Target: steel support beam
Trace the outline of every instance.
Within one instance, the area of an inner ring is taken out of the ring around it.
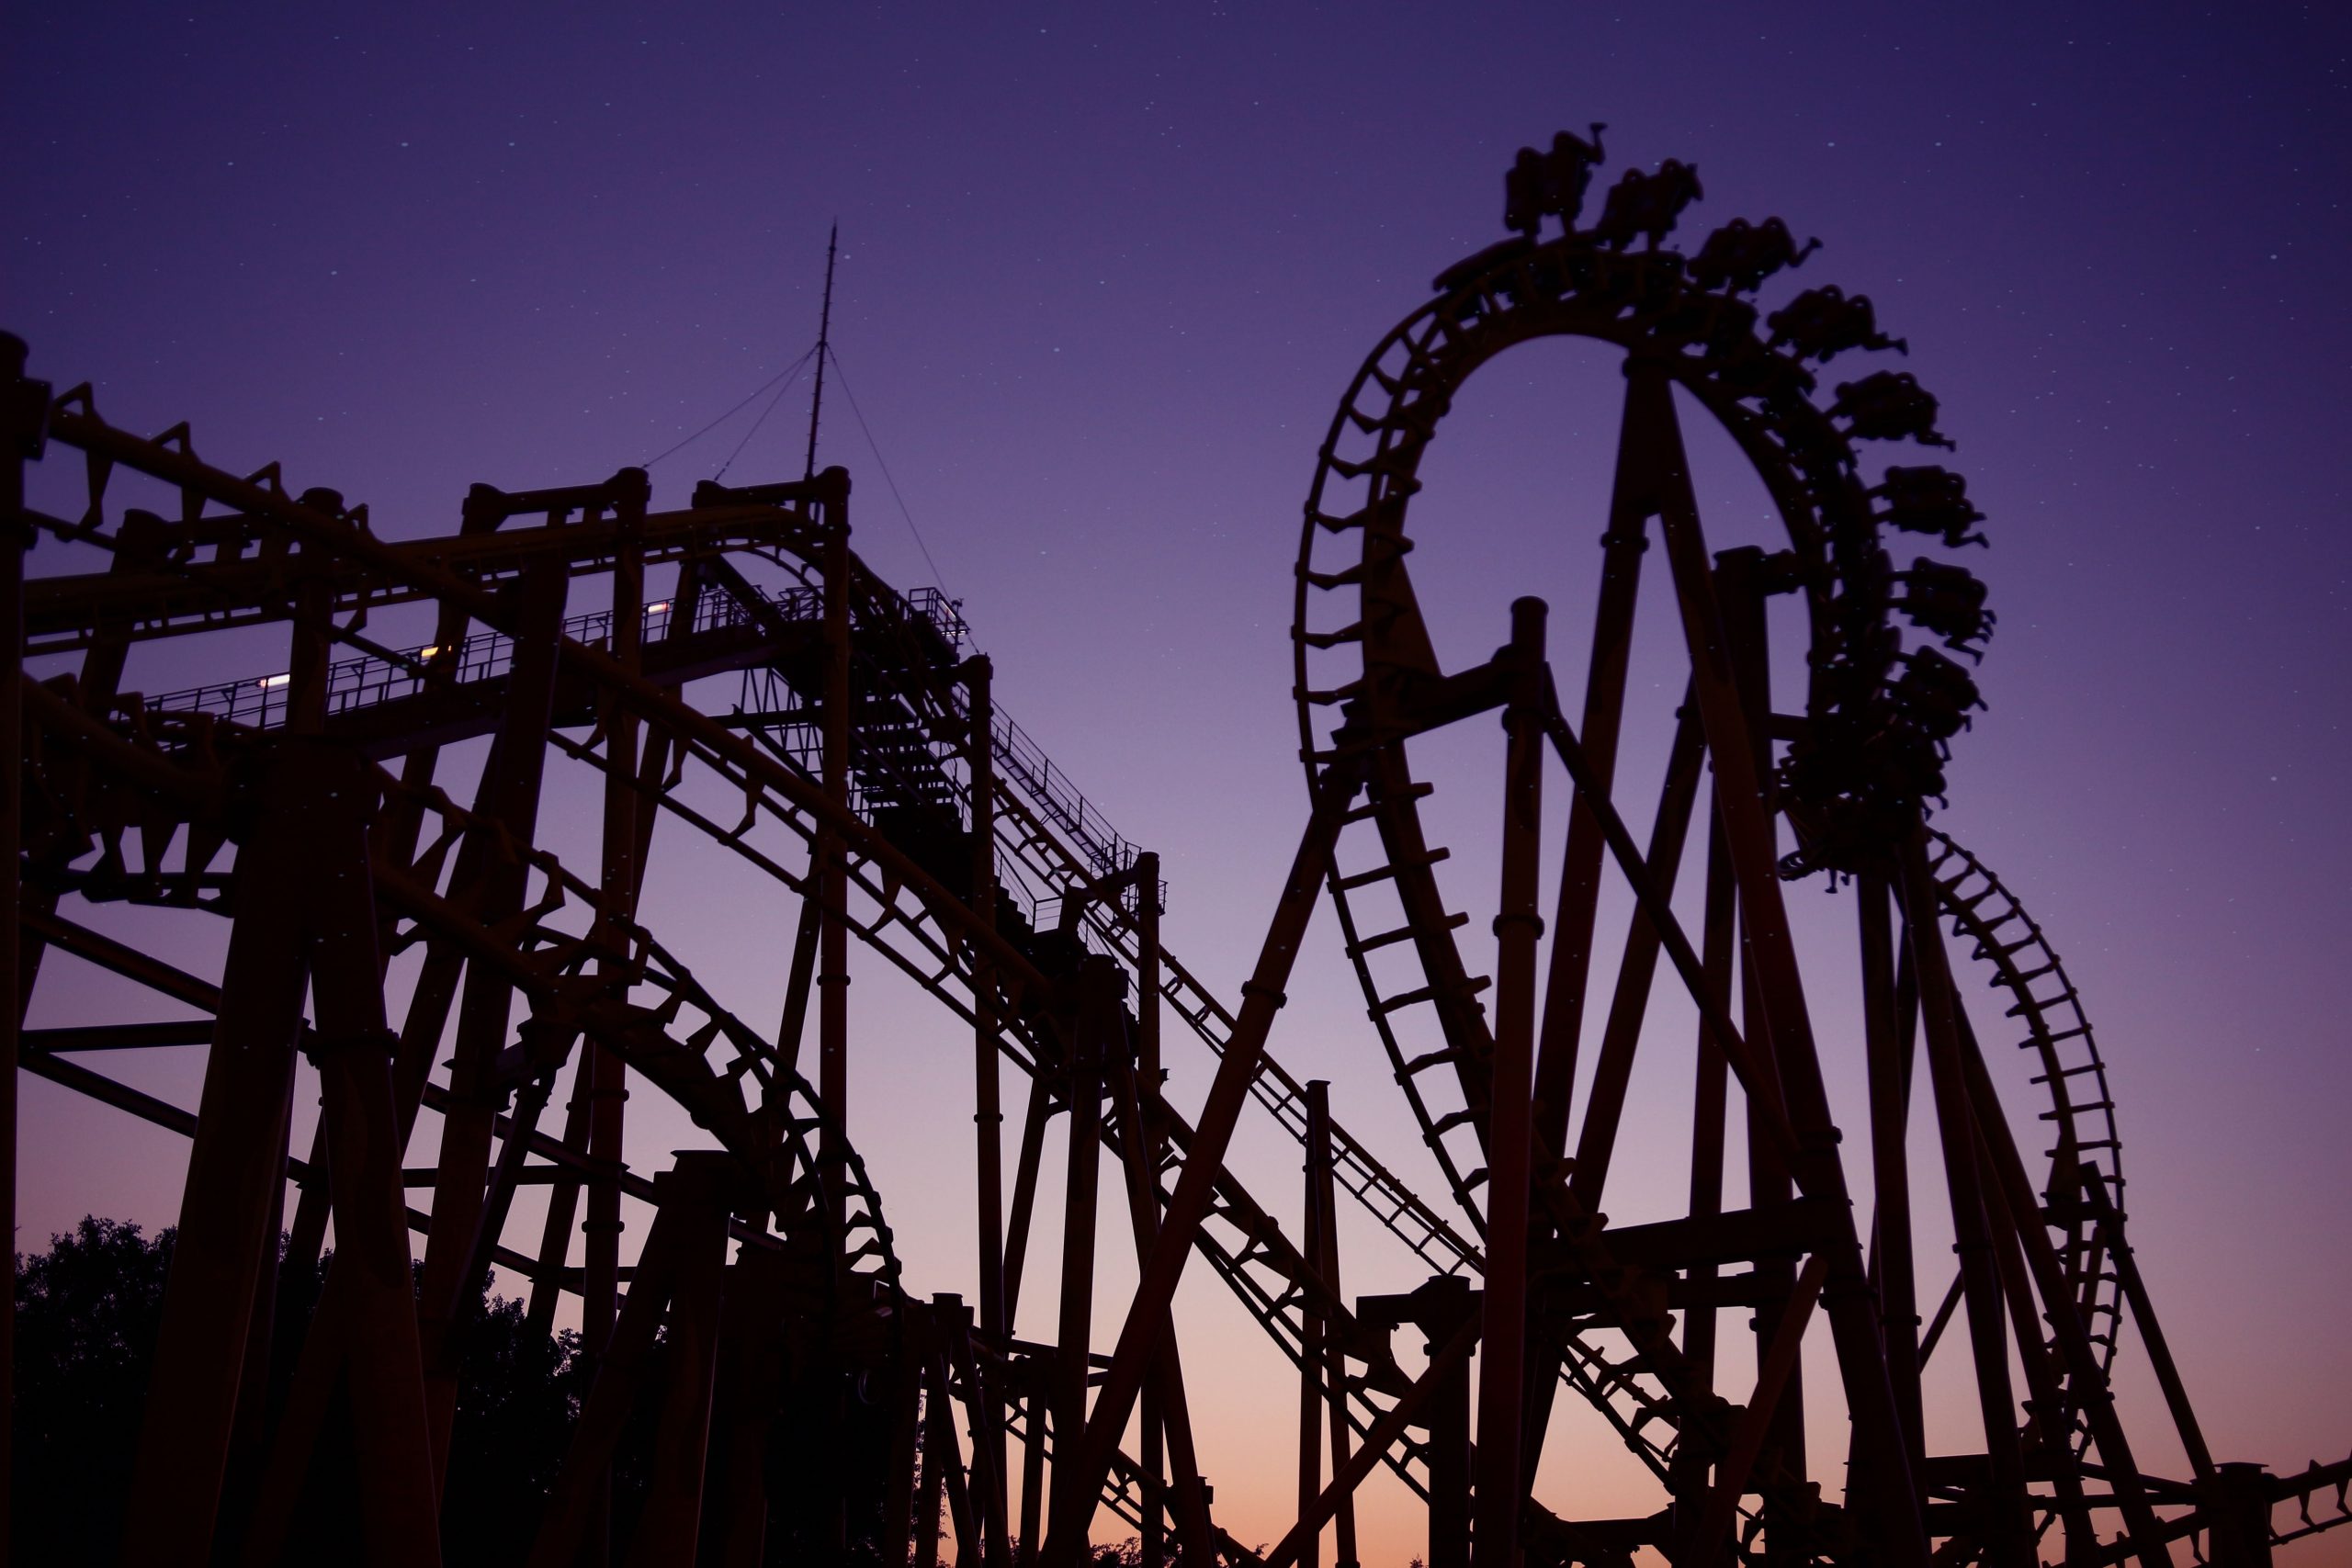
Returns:
[[[19,919],[23,766],[22,708],[15,700],[0,700],[0,755],[11,760],[0,783],[0,1217],[16,1235],[19,1031],[30,985]],[[24,562],[34,535],[24,511],[24,467],[42,452],[50,388],[24,376],[28,346],[13,334],[0,333],[0,697],[16,693],[21,678],[25,640]],[[14,1410],[14,1289],[0,1305],[0,1417]],[[8,1538],[12,1529],[13,1419],[0,1419],[0,1538]],[[5,1564],[8,1549],[0,1545],[0,1564]]]
[[[1101,1477],[1085,1470],[1086,1393],[1089,1379],[1104,1065],[1118,1021],[1120,976],[1108,958],[1088,958],[1080,970],[1067,1072],[1069,1112],[1056,1387],[1053,1408],[1052,1529],[1084,1533],[1094,1511]]]
[[[276,1236],[267,1233],[275,1191],[281,1186],[311,931],[300,892],[323,849],[313,781],[288,760],[266,770],[260,800],[266,830],[240,851],[233,922],[183,1199],[132,1488],[142,1505],[125,1520],[125,1561],[197,1565],[207,1562],[211,1550],[252,1314]]]
[[[1600,541],[1603,556],[1579,733],[1599,785],[1604,793],[1612,785],[1642,558],[1648,547],[1645,524],[1657,511],[1656,433],[1645,421],[1649,404],[1629,397],[1623,406],[1609,514]],[[1565,1153],[1587,992],[1605,846],[1604,835],[1589,804],[1572,796],[1546,979],[1532,1091],[1536,1145],[1555,1158]]]
[[[1504,717],[1507,743],[1501,840],[1501,884],[1494,928],[1498,947],[1494,1047],[1490,1068],[1487,1231],[1479,1378],[1475,1538],[1477,1568],[1517,1568],[1526,1373],[1528,1253],[1533,1134],[1532,1104],[1537,951],[1544,924],[1538,909],[1538,864],[1542,830],[1543,707],[1549,676],[1544,665],[1545,606],[1541,600],[1521,597],[1513,605],[1508,658],[1518,679]]]
[[[1806,1192],[1850,1208],[1784,909],[1766,795],[1713,579],[1664,367],[1636,361],[1631,367],[1632,397],[1648,400],[1670,442],[1664,462],[1661,528],[1681,611],[1695,693],[1714,768],[1716,796],[1739,892],[1743,926],[1770,1023],[1770,1063],[1776,1067],[1795,1143],[1790,1164]],[[1831,1247],[1822,1300],[1835,1342],[1849,1409],[1871,1447],[1890,1456],[1886,1472],[1862,1505],[1891,1562],[1920,1568],[1928,1554],[1919,1503],[1905,1464],[1895,1465],[1903,1442],[1861,1250],[1848,1213],[1849,1240]]]
[[[1150,1358],[1157,1352],[1174,1292],[1208,1211],[1223,1158],[1261,1060],[1305,931],[1317,905],[1341,820],[1362,786],[1361,762],[1350,758],[1335,762],[1323,778],[1296,855],[1289,868],[1235,1029],[1207,1096],[1149,1260],[1146,1263],[1086,1432],[1082,1465],[1072,1473],[1082,1501],[1071,1504],[1071,1514],[1088,1512],[1135,1404]],[[1083,1519],[1057,1519],[1043,1558],[1053,1568],[1075,1568],[1085,1549]]]
[[[972,976],[976,1164],[975,1197],[978,1272],[978,1312],[980,1329],[994,1345],[1011,1332],[1006,1295],[1001,1079],[995,970],[975,948]],[[967,772],[969,809],[971,907],[975,919],[992,930],[996,924],[995,756],[992,665],[983,655],[967,660],[962,671],[967,694]],[[982,1497],[988,1568],[1011,1568],[1002,1401],[987,1377],[977,1368],[969,1396],[975,1404],[972,1439],[977,1455],[987,1461]]]

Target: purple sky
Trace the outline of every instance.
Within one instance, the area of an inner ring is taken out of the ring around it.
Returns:
[[[1000,700],[1130,836],[1167,857],[1170,943],[1227,997],[1244,973],[1303,815],[1286,637],[1299,508],[1330,410],[1359,359],[1447,263],[1499,237],[1500,173],[1520,144],[1603,118],[1613,168],[1674,155],[1698,164],[1709,195],[1682,233],[1775,212],[1827,244],[1799,277],[1869,292],[1942,411],[1996,547],[1972,559],[2002,618],[1981,679],[1992,709],[1959,744],[1945,825],[2007,878],[2066,957],[2115,1069],[2139,1248],[2217,1450],[2290,1468],[2349,1441],[2347,1043],[2346,587],[2349,377],[2346,24],[2323,6],[1811,6],[1794,22],[1753,6],[823,7],[631,20],[594,8],[123,7],[17,7],[0,100],[0,323],[30,340],[35,375],[95,384],[102,412],[148,431],[187,418],[208,458],[340,488],[393,537],[452,530],[466,485],[579,482],[659,454],[793,361],[813,338],[827,221],[843,226],[835,344],[935,570],[918,547],[845,400],[829,398],[821,455],[855,473],[857,548],[899,584],[944,581],[997,663]],[[1599,360],[1531,352],[1482,378],[1431,457],[1432,511],[1464,528],[1416,567],[1456,653],[1499,642],[1511,593],[1547,592],[1573,647],[1616,415]],[[880,981],[856,998],[896,1031],[856,1071],[877,1090],[852,1111],[922,1290],[966,1285],[965,1105],[920,1069],[964,1060],[941,1018]],[[29,1089],[20,1242],[96,1210],[167,1224],[185,1148],[116,1134]],[[1223,1508],[1244,1540],[1280,1533],[1286,1423],[1256,1421],[1269,1364],[1239,1316],[1198,1281],[1193,1344]],[[1275,1050],[1404,1171],[1425,1171],[1325,919]],[[769,1018],[790,914],[702,906],[657,868],[648,915],[748,1017]],[[807,404],[797,389],[737,457],[729,479],[797,477]],[[744,436],[748,413],[653,468],[658,500],[679,502]],[[1263,1139],[1235,1163],[1288,1193],[1296,1160]],[[44,997],[43,1019],[108,1015],[95,993]],[[2125,1394],[2160,1423],[2128,1348]],[[1366,1558],[1384,1568],[1417,1549],[1401,1535]]]

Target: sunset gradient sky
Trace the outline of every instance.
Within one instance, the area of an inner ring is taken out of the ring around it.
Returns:
[[[208,459],[341,489],[394,538],[451,531],[467,485],[580,483],[660,454],[790,364],[812,342],[828,222],[843,236],[833,334],[857,409],[829,392],[820,458],[853,469],[856,548],[890,581],[961,598],[1008,709],[1126,835],[1165,857],[1170,946],[1228,998],[1246,971],[1304,816],[1287,641],[1299,507],[1331,409],[1360,358],[1448,264],[1499,237],[1500,175],[1520,145],[1605,119],[1612,165],[1694,161],[1708,192],[1680,236],[1774,212],[1826,243],[1800,276],[1869,293],[1941,409],[1994,544],[1971,558],[2001,617],[1980,682],[1991,706],[1958,745],[1946,826],[2006,877],[2066,957],[2114,1069],[2138,1250],[2219,1456],[2294,1468],[2352,1444],[2352,835],[2346,832],[2352,381],[2352,24],[2330,6],[1177,5],[731,6],[630,15],[612,6],[16,6],[0,81],[0,318],[60,388],[87,378],[113,422],[152,432],[187,418]],[[1432,504],[1460,527],[1415,568],[1457,653],[1501,641],[1510,596],[1543,592],[1579,627],[1616,420],[1602,361],[1565,350],[1498,365],[1464,399],[1430,463]],[[851,1116],[920,1291],[969,1289],[967,1049],[937,1010],[865,963]],[[1184,1288],[1185,1350],[1222,1518],[1244,1541],[1272,1540],[1288,1522],[1292,1393],[1249,1322],[1205,1277]],[[91,1213],[170,1224],[186,1145],[27,1082],[18,1247]],[[1340,1118],[1437,1196],[1325,917],[1273,1044],[1299,1077],[1329,1077]],[[745,1017],[773,1018],[792,913],[726,898],[658,840],[647,917]],[[1624,1456],[1589,1420],[1554,1441],[1546,1486],[1585,1513],[1645,1509]],[[732,459],[731,480],[798,477],[807,402],[797,388]],[[681,503],[751,430],[749,412],[653,468],[657,504]],[[128,1017],[117,994],[63,966],[46,976],[34,1022]],[[1394,1486],[1368,1495],[1366,1563],[1399,1568],[1419,1538]],[[1246,1121],[1233,1164],[1273,1196],[1295,1192],[1296,1152]],[[2179,1469],[2134,1346],[2118,1375],[2153,1469]],[[130,1080],[192,1106],[194,1062],[117,1063]],[[551,797],[552,837],[593,842],[585,787]],[[1351,1287],[1414,1283],[1352,1232]],[[2350,1529],[2281,1557],[2292,1568],[2352,1561]],[[247,666],[187,672],[149,663],[129,682],[152,692]],[[1177,1057],[1176,1098],[1196,1100],[1208,1067]],[[1021,1326],[1049,1334],[1042,1290]]]

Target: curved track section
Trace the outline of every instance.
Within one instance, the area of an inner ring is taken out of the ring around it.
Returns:
[[[1930,829],[1929,872],[1954,934],[1973,943],[1973,959],[1993,968],[1986,984],[2007,990],[2012,1000],[2005,1014],[2026,1032],[2016,1047],[2035,1054],[2049,1108],[2038,1113],[2054,1135],[2045,1191],[2062,1195],[2079,1189],[2086,1167],[2119,1210],[2124,1207],[2120,1138],[2109,1071],[2077,990],[2041,928],[2009,889],[1971,852],[1940,831]],[[2063,1261],[2103,1369],[2111,1367],[2120,1341],[2124,1306],[2119,1280],[2093,1227],[2086,1224],[2078,1205],[2063,1204]],[[2087,1439],[2077,1420],[2076,1447]]]
[[[534,1010],[530,1027],[584,1036],[622,1056],[758,1179],[772,1213],[810,1224],[837,1211],[843,1218],[820,1254],[831,1259],[836,1287],[887,1315],[899,1289],[900,1268],[879,1200],[856,1150],[831,1122],[808,1082],[778,1058],[775,1046],[715,1001],[690,971],[641,926],[610,919],[595,889],[542,848],[517,845],[436,788],[414,788],[380,771],[376,783],[388,800],[408,802],[431,828],[406,872],[379,872],[379,896],[400,917],[386,933],[388,952],[435,940],[460,945],[471,959],[501,968]],[[85,812],[51,818],[54,827],[93,827],[102,842],[95,873],[70,880],[83,898],[230,913],[235,874],[210,872],[210,858],[231,836],[234,819],[220,814],[260,732],[161,712],[130,738],[76,724],[53,696],[33,694],[35,712],[47,710],[55,739],[35,767],[40,796],[52,808],[79,799]],[[469,838],[523,861],[535,883],[517,931],[492,931],[449,882]],[[104,804],[111,779],[134,778],[151,797],[170,788],[190,810],[189,830],[158,845],[151,835],[136,870],[122,863],[122,820]],[[164,846],[178,841],[178,864]]]

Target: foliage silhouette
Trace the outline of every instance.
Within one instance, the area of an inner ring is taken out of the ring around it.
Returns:
[[[136,1224],[87,1216],[70,1233],[53,1235],[47,1252],[16,1258],[17,1362],[12,1547],[17,1561],[65,1565],[112,1563],[117,1557],[175,1231],[168,1227],[150,1237]],[[453,1432],[444,1520],[449,1564],[510,1562],[527,1553],[541,1502],[557,1477],[587,1375],[571,1330],[550,1338],[528,1333],[522,1302],[492,1297],[472,1321],[463,1351],[466,1366]],[[289,1545],[288,1560],[325,1561],[347,1545],[356,1511],[346,1408],[339,1398],[328,1417]],[[651,1441],[650,1421],[639,1420],[626,1433],[616,1463],[616,1512],[633,1514]],[[278,1297],[280,1347],[297,1346],[327,1268],[324,1257],[308,1277],[288,1279]],[[280,1355],[272,1404],[284,1399],[293,1357]]]
[[[17,1361],[12,1546],[16,1561],[77,1568],[117,1562],[162,1313],[175,1230],[146,1235],[138,1224],[88,1216],[41,1253],[16,1256]],[[527,1556],[594,1373],[574,1333],[532,1335],[523,1302],[488,1295],[464,1331],[463,1366],[443,1505],[444,1561],[451,1568],[513,1564]],[[789,1382],[763,1468],[771,1504],[764,1554],[766,1562],[874,1563],[884,1510],[881,1493],[858,1478],[882,1474],[895,1391],[861,1385],[820,1355],[801,1363]],[[349,1407],[339,1391],[323,1419],[284,1553],[287,1562],[357,1561],[363,1553]],[[612,1464],[611,1513],[616,1540],[631,1538],[651,1478],[661,1399],[641,1397],[625,1424]],[[311,1269],[282,1277],[276,1299],[276,1348],[269,1394],[272,1420],[284,1408],[305,1331],[332,1253]],[[232,1464],[215,1559],[234,1562],[257,1476]],[[668,1382],[668,1344],[658,1340],[643,1383],[657,1392]],[[726,1436],[715,1432],[711,1474],[724,1473]],[[844,1528],[845,1547],[826,1541],[831,1528]]]
[[[48,1253],[17,1259],[15,1288],[17,1351],[12,1543],[17,1561],[63,1564],[114,1562],[162,1304],[173,1231],[147,1239],[138,1225],[85,1216],[73,1232],[53,1236]]]

